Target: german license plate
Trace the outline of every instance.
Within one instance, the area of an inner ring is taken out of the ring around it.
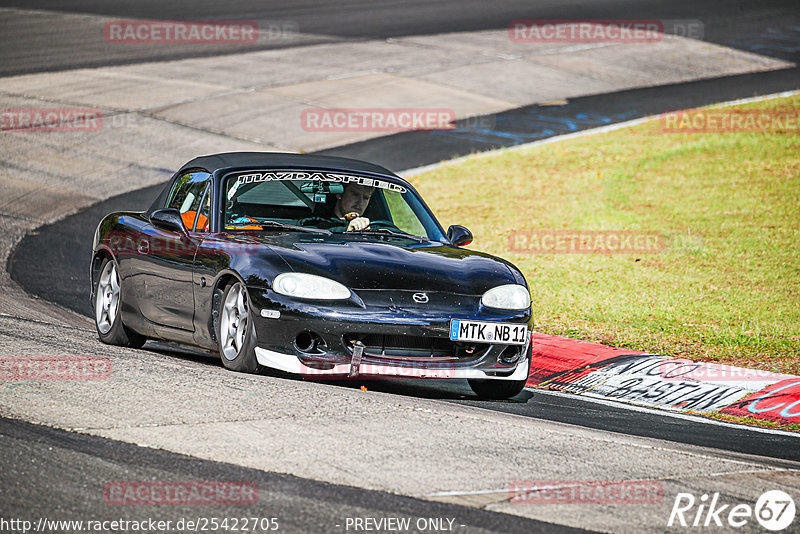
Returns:
[[[527,325],[519,324],[495,323],[452,319],[450,325],[450,332],[449,339],[456,341],[467,341],[485,343],[520,345],[524,345],[528,342],[529,333],[527,329]]]

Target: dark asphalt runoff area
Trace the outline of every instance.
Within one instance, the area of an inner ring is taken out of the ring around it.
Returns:
[[[302,45],[344,39],[359,40],[507,28],[511,21],[519,19],[653,19],[670,21],[691,19],[703,23],[703,40],[785,59],[797,55],[800,32],[800,10],[794,0],[709,0],[701,2],[694,0],[602,0],[566,3],[562,0],[508,0],[487,2],[483,0],[445,0],[435,1],[363,0],[283,2],[276,0],[187,1],[125,0],[0,0],[0,7],[45,11],[25,19],[25,24],[13,24],[14,14],[0,12],[0,76],[28,73],[237,53],[247,50],[277,49],[297,45],[292,39],[275,38],[247,45],[218,45],[188,46],[162,45],[107,46],[103,39],[102,24],[85,19],[83,15],[101,16],[102,20],[135,19],[170,20],[227,20],[254,21],[267,32],[274,27],[286,27],[305,36]],[[68,26],[46,11],[75,15]]]
[[[40,519],[56,521],[171,521],[172,527],[147,529],[121,528],[104,530],[118,532],[175,532],[192,531],[196,528],[177,528],[181,519],[208,526],[214,517],[219,521],[229,517],[228,531],[244,531],[231,528],[234,520],[257,518],[260,527],[249,531],[268,532],[262,525],[277,523],[277,532],[352,532],[355,518],[406,519],[413,525],[431,520],[442,521],[456,532],[541,533],[569,533],[586,531],[507,514],[315,481],[206,460],[0,417],[0,518],[31,521],[34,526]],[[222,488],[245,488],[240,497],[233,493],[214,493],[237,504],[211,504],[193,505],[124,504],[119,496],[146,495],[141,493],[128,493],[125,482],[169,482],[189,489],[191,482],[231,484]],[[81,532],[79,528],[56,528],[52,526],[42,532]],[[0,524],[0,533],[14,531]],[[218,528],[205,531],[223,532],[227,529]]]
[[[279,517],[283,531],[307,532],[335,531],[348,516],[453,517],[469,531],[526,532],[569,532],[567,528],[501,514],[273,474],[0,418],[0,517],[79,519],[222,517],[241,511],[222,507],[213,509],[118,506],[103,501],[103,485],[113,480],[235,480],[256,482],[260,500],[243,514]],[[299,32],[320,35],[302,44],[342,39],[364,39],[503,28],[513,19],[696,19],[704,23],[706,41],[797,62],[800,55],[800,14],[795,1],[672,1],[608,0],[567,4],[559,0],[494,2],[450,0],[439,2],[282,2],[249,0],[178,2],[107,0],[31,0],[0,2],[0,7],[53,10],[67,13],[164,20],[244,20],[297,22]],[[405,133],[328,150],[323,153],[362,158],[398,171],[489,148],[505,147],[670,110],[795,89],[800,85],[800,71],[793,69],[709,80],[574,99],[562,106],[530,106],[483,118],[478,125],[462,123],[455,130]],[[476,401],[463,383],[425,384],[400,381],[371,383],[370,388],[396,394],[439,399],[541,419],[773,458],[775,462],[800,459],[798,438],[720,426],[597,404],[586,400],[526,391],[508,402]],[[103,214],[120,209],[145,209],[161,186],[114,197],[57,223],[39,229],[22,240],[9,259],[8,271],[28,292],[89,316],[88,266],[92,233]],[[30,27],[12,27],[8,13],[0,10],[0,76],[241,52],[242,48],[186,50],[153,47],[108,49],[78,33],[48,28],[48,17],[32,20]],[[291,45],[267,42],[246,49],[265,49]],[[167,179],[173,169],[152,169]],[[207,365],[220,365],[209,357]]]

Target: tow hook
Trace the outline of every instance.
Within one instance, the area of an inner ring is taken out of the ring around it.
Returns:
[[[353,345],[353,353],[352,358],[350,364],[350,370],[348,376],[353,377],[358,376],[362,357],[364,352],[365,346],[361,341],[356,341]]]

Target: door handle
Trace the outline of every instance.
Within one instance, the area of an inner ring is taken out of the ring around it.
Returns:
[[[140,254],[145,254],[149,253],[149,242],[146,240],[141,240],[138,245],[138,250]]]

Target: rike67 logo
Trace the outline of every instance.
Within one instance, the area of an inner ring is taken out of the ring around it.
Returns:
[[[796,510],[794,500],[786,493],[779,490],[772,490],[764,493],[758,498],[754,506],[743,503],[722,503],[718,491],[712,495],[704,494],[698,498],[689,493],[679,493],[676,497],[667,525],[669,527],[726,527],[741,528],[755,520],[765,529],[771,531],[782,531],[791,525],[795,517]]]

